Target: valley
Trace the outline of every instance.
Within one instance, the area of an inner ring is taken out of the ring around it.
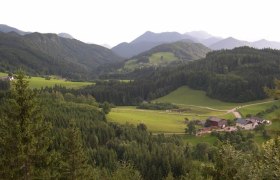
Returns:
[[[26,179],[133,179],[141,180],[182,179],[211,179],[215,180],[226,179],[259,179],[279,179],[274,170],[280,166],[279,162],[269,163],[279,155],[280,113],[280,50],[275,49],[280,43],[264,40],[252,42],[240,40],[232,37],[223,38],[200,31],[195,31],[183,33],[173,32],[156,33],[148,31],[128,43],[123,42],[110,49],[94,44],[85,43],[76,39],[68,33],[51,33],[27,32],[0,24],[0,153],[0,177],[4,179]]]
[[[197,90],[193,90],[185,86],[178,89],[163,97],[154,100],[154,102],[167,102],[175,104],[181,107],[177,110],[148,110],[138,109],[134,106],[124,107],[120,106],[112,109],[108,117],[109,121],[116,122],[124,124],[127,123],[136,125],[142,123],[146,124],[149,131],[156,133],[185,133],[186,124],[185,119],[194,120],[204,120],[209,117],[213,116],[222,118],[232,120],[236,118],[231,110],[237,107],[237,111],[241,113],[242,117],[246,117],[248,114],[255,115],[264,110],[273,106],[280,106],[280,101],[271,101],[270,99],[259,101],[255,101],[243,103],[229,103],[220,101],[207,97],[204,92]],[[272,112],[265,115],[264,117],[270,120],[276,118],[275,112]],[[275,121],[276,125],[270,126],[278,126],[278,121]]]

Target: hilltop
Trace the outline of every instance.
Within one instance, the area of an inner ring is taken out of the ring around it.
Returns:
[[[206,55],[210,50],[210,49],[201,44],[182,41],[178,41],[178,42],[159,45],[149,50],[131,58],[131,59],[127,60],[125,64],[124,65],[124,69],[129,71],[146,67],[150,67],[167,66],[174,63],[179,62],[195,60],[205,57]]]

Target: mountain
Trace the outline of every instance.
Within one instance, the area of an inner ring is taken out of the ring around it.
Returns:
[[[23,35],[28,34],[28,32],[25,32],[17,29],[13,27],[8,26],[3,24],[0,24],[0,32],[6,33],[13,32],[18,33],[16,34]]]
[[[214,50],[227,49],[233,49],[237,47],[246,46],[250,46],[250,43],[246,41],[242,41],[234,38],[233,37],[229,37],[229,38],[224,39],[215,43],[211,45],[210,44],[210,48]]]
[[[193,39],[193,37],[187,35],[183,35],[177,32],[168,32],[156,33],[149,31],[147,31],[142,35],[137,38],[130,43],[148,42],[157,42],[161,43],[163,42],[167,43],[168,42],[175,42],[184,39]]]
[[[123,70],[126,72],[130,72],[139,69],[147,68],[152,67],[167,66],[171,64],[177,64],[178,62],[195,60],[200,59],[205,57],[206,55],[210,50],[210,49],[201,44],[197,43],[182,41],[178,41],[174,43],[168,43],[159,45],[147,51],[135,56],[128,60],[124,63]]]
[[[59,33],[58,36],[63,38],[74,39],[73,36],[69,35],[71,34],[65,33]]]
[[[117,54],[122,57],[127,58],[134,56],[140,53],[148,50],[158,45],[164,43],[158,42],[146,42],[132,43],[128,43],[124,42],[112,48],[113,49],[111,50]]]
[[[132,59],[136,58],[140,58],[143,56],[150,56],[156,53],[164,52],[173,53],[175,57],[176,57],[181,60],[195,60],[200,59],[205,57],[207,53],[211,51],[210,49],[199,43],[188,42],[184,41],[178,41],[174,43],[168,43],[159,45],[155,47],[148,51],[142,53],[134,57],[132,57]]]
[[[62,38],[55,34],[47,34],[33,33],[21,36],[15,33],[0,33],[0,63],[1,71],[15,71],[21,67],[31,74],[50,74],[59,75],[70,78],[78,79],[82,77],[87,79],[89,73],[93,73],[99,66],[108,63],[120,61],[122,59],[109,49],[96,45],[90,44],[86,44],[80,41],[73,39]]]
[[[148,50],[158,45],[165,43],[169,43],[179,41],[185,39],[194,40],[196,39],[192,37],[187,35],[183,35],[179,33],[175,32],[171,32],[155,33],[148,31],[143,34],[134,40],[129,43],[121,43],[111,49],[115,52],[115,53],[123,57],[127,58],[131,57]]]
[[[263,39],[262,40],[256,41],[251,43],[252,47],[259,48],[257,49],[269,48],[276,49],[280,49],[280,42],[270,41]]]
[[[200,44],[201,43],[206,46],[209,47],[214,44],[222,40],[223,40],[223,38],[217,37],[211,37],[209,38],[200,40]]]

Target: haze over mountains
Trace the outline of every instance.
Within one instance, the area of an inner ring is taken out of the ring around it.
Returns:
[[[103,66],[109,63],[118,63],[125,59],[129,60],[133,57],[137,57],[135,63],[136,66],[143,64],[142,60],[145,59],[151,64],[150,60],[160,62],[171,62],[165,57],[177,57],[172,60],[195,60],[205,57],[206,53],[212,50],[227,49],[231,49],[242,46],[248,46],[256,48],[267,48],[280,49],[280,42],[268,41],[264,39],[254,42],[243,41],[230,37],[225,39],[215,36],[203,31],[194,31],[181,34],[177,32],[170,32],[156,33],[149,31],[146,32],[129,43],[122,43],[110,49],[97,45],[84,43],[75,39],[70,35],[66,33],[54,34],[46,34],[27,32],[5,25],[0,25],[0,63],[2,71],[13,71],[20,67],[24,67],[29,73],[38,74],[56,74],[76,78],[81,75],[85,77],[90,73],[93,74],[97,70],[99,66]],[[162,57],[164,59],[157,59],[156,56]],[[170,53],[161,55],[158,53]]]
[[[275,42],[266,40],[262,40],[251,42],[240,40],[230,37],[223,39],[223,38],[211,35],[206,32],[202,31],[194,31],[181,34],[177,32],[171,32],[155,33],[148,31],[129,43],[124,42],[112,48],[115,53],[123,57],[127,58],[131,57],[148,50],[160,44],[174,42],[183,40],[184,41],[194,42],[203,44],[213,50],[228,49],[232,49],[236,47],[247,46],[258,48],[260,49],[265,48],[280,49],[280,42]]]

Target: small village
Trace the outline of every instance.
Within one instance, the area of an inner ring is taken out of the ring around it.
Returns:
[[[200,128],[199,128],[196,134],[196,136],[200,136],[204,134],[208,134],[212,132],[230,132],[239,130],[252,130],[256,128],[257,126],[262,125],[271,125],[271,121],[263,119],[264,118],[254,117],[242,118],[238,118],[234,121],[235,125],[228,125],[228,120],[216,117],[210,116],[212,117],[209,117],[205,120],[196,120],[196,125],[202,127]]]

